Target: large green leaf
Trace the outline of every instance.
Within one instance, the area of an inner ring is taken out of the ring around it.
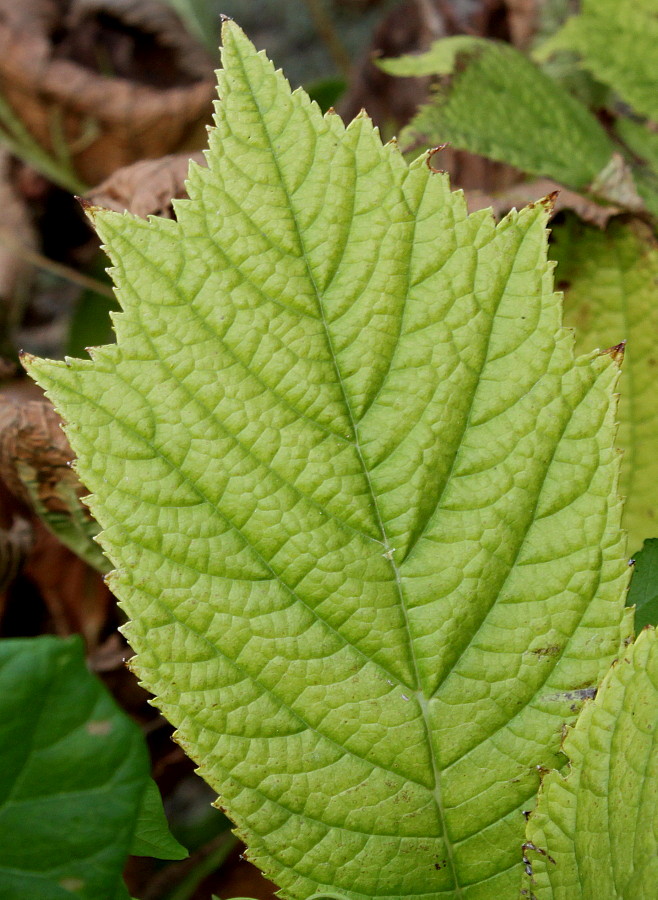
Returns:
[[[554,229],[554,243],[550,249],[558,264],[559,286],[565,289],[565,323],[574,327],[577,347],[582,353],[598,347],[602,349],[627,341],[622,369],[618,443],[623,450],[620,490],[626,498],[623,523],[629,535],[629,551],[634,552],[642,546],[643,538],[658,536],[658,404],[656,400],[658,313],[658,249],[649,229],[639,223],[631,224],[613,220],[605,232],[584,224],[574,217]]]
[[[93,361],[27,361],[64,415],[108,555],[117,567],[111,582],[131,620],[127,633],[138,654],[134,666],[248,842],[251,856],[291,899],[332,892],[351,898],[496,898],[518,890],[525,809],[538,787],[538,767],[556,765],[562,729],[598,684],[631,624],[622,607],[628,574],[619,522],[613,395],[619,370],[607,354],[574,359],[546,255],[546,210],[541,202],[496,224],[486,211],[467,216],[463,197],[421,160],[409,168],[394,145],[384,147],[366,115],[347,127],[294,91],[233,24],[226,24],[216,129],[211,135],[207,169],[192,167],[188,200],[177,203],[178,222],[96,211],[93,216],[112,257],[123,313],[116,317],[118,345],[93,351]]]
[[[582,188],[591,183],[608,164],[613,148],[603,129],[586,108],[511,45],[478,38],[457,36],[436,41],[426,53],[379,61],[378,66],[388,73],[401,76],[452,75],[450,82],[441,86],[430,101],[421,108],[402,136],[401,140],[436,144],[442,142],[513,165],[531,174],[550,176],[575,188]]]
[[[568,19],[563,28],[543,45],[538,56],[545,57],[557,49],[573,50],[582,56],[582,65],[599,80],[613,89],[640,114],[658,121],[658,78],[656,74],[656,47],[658,43],[658,10],[655,0],[583,0],[580,15]]]
[[[545,777],[537,809],[528,822],[528,858],[534,874],[525,891],[542,900],[654,900],[658,883],[658,751],[657,733],[658,713],[658,644],[655,629],[646,629],[611,670],[594,701],[584,708],[576,726],[565,739],[564,749],[572,764],[566,778],[555,772]]]
[[[38,638],[0,640],[0,872],[0,899],[34,898],[40,900],[94,900],[126,897],[121,876],[136,826],[138,810],[149,779],[149,766],[145,743],[137,726],[119,709],[101,683],[86,668],[81,639]]]

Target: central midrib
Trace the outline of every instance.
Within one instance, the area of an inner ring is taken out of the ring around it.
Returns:
[[[253,93],[247,73],[240,59],[246,83],[249,84],[253,102],[258,112],[281,187],[285,195],[307,276],[315,296],[328,348],[354,438],[354,445],[362,472],[368,489],[371,504],[381,533],[387,560],[392,570],[405,626],[409,654],[416,687],[416,695],[420,709],[430,757],[432,762],[434,781],[433,796],[445,846],[445,850],[455,889],[455,897],[459,898],[463,896],[457,873],[453,847],[448,835],[446,819],[443,807],[440,772],[435,756],[428,710],[428,701],[420,687],[421,683],[414,645],[411,636],[407,607],[399,570],[395,563],[375,492],[360,446],[358,428],[344,384],[325,313],[322,295],[310,266],[302,233],[293,208],[292,198],[285,182],[257,96]]]

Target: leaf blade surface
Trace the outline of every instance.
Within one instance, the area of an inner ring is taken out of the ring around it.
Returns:
[[[106,551],[117,567],[112,584],[129,615],[137,669],[247,840],[251,856],[290,898],[336,892],[350,898],[489,898],[518,883],[524,807],[538,786],[536,766],[556,759],[561,726],[579,707],[570,690],[597,683],[626,633],[622,612],[626,568],[622,558],[611,401],[617,370],[608,357],[573,358],[546,259],[546,211],[541,203],[496,225],[486,212],[468,216],[462,198],[422,162],[409,169],[393,146],[383,147],[366,116],[345,128],[335,115],[325,117],[229,24],[224,26],[224,65],[208,170],[191,169],[189,200],[177,204],[178,223],[95,212],[94,217],[111,255],[123,312],[116,320],[118,344],[94,352],[94,362],[33,362],[30,366],[64,414]]]
[[[377,65],[389,74],[405,76],[450,75],[450,80],[441,84],[403,132],[403,143],[412,137],[416,144],[448,142],[456,147],[517,167],[531,174],[549,176],[576,189],[588,186],[609,162],[613,147],[599,123],[581,103],[513,47],[505,43],[467,36],[456,36],[439,40],[425,53],[378,61]]]
[[[655,336],[658,331],[658,310],[655,303],[658,272],[658,250],[650,230],[639,223],[611,222],[605,232],[571,219],[554,229],[550,252],[558,263],[559,284],[565,288],[565,323],[575,329],[576,348],[583,353],[597,347],[603,350],[626,341],[620,386],[618,445],[623,451],[621,469],[620,490],[625,499],[623,524],[629,535],[629,551],[634,554],[642,545],[643,539],[656,536],[656,520],[658,467],[654,449],[658,440],[658,414],[655,401],[655,372],[658,362],[655,350]]]
[[[588,705],[565,741],[565,750],[571,762],[570,772],[565,778],[554,771],[544,778],[537,811],[528,820],[528,837],[532,844],[549,854],[552,860],[531,850],[533,881],[527,888],[540,900],[574,900],[592,896],[593,886],[601,900],[613,900],[618,897],[648,900],[654,895],[658,868],[656,850],[656,783],[658,776],[658,752],[656,748],[656,722],[658,718],[658,647],[654,628],[641,631],[633,646],[627,648],[606,678],[595,700]]]
[[[658,82],[655,71],[655,46],[658,39],[658,20],[654,0],[585,0],[579,15],[568,18],[561,30],[541,46],[538,55],[544,57],[558,48],[577,52],[582,58],[581,65],[597,79],[611,88],[638,112],[654,120],[658,119]]]

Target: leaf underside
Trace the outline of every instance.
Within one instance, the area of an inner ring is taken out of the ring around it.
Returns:
[[[658,789],[658,644],[655,629],[647,629],[639,635],[634,645],[627,649],[607,676],[595,701],[586,707],[563,747],[572,764],[567,778],[553,772],[544,779],[537,809],[528,822],[528,839],[552,858],[531,850],[533,877],[526,890],[539,900],[583,900],[595,896],[601,900],[654,900],[658,881],[658,807],[655,802]]]
[[[565,289],[565,323],[575,329],[577,350],[603,349],[627,341],[620,382],[619,427],[617,442],[623,453],[619,491],[625,498],[623,525],[629,536],[629,552],[640,549],[644,538],[658,536],[658,461],[655,450],[658,443],[658,413],[655,400],[655,384],[658,371],[658,305],[655,300],[658,281],[658,249],[650,230],[639,223],[611,222],[605,232],[572,219],[554,229],[551,252],[558,263],[559,286]]]
[[[403,145],[409,140],[428,144],[449,143],[454,146],[519,168],[531,174],[549,176],[576,189],[588,186],[609,162],[613,148],[600,124],[584,106],[513,47],[505,43],[464,36],[456,36],[436,41],[426,53],[378,61],[379,67],[392,75],[452,75],[448,84],[443,84],[417,114],[401,136]]]
[[[131,620],[126,632],[138,655],[134,666],[245,838],[252,857],[291,899],[332,892],[350,898],[497,898],[518,892],[525,810],[538,789],[537,765],[557,765],[561,731],[602,677],[629,628],[622,607],[627,576],[616,492],[617,458],[613,449],[615,364],[607,355],[574,359],[546,257],[546,208],[540,203],[496,224],[486,211],[467,216],[464,200],[422,161],[409,168],[393,144],[383,147],[367,116],[347,127],[295,92],[233,24],[227,23],[208,169],[191,167],[188,200],[177,203],[178,222],[93,213],[111,256],[123,313],[115,317],[118,345],[93,351],[93,361],[32,361],[28,366],[61,410],[103,533],[102,544],[116,568],[111,582]]]

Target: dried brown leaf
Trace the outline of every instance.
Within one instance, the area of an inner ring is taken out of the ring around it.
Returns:
[[[54,512],[65,512],[66,508],[62,500],[59,488],[63,483],[71,486],[76,496],[82,496],[85,491],[71,467],[73,455],[67,440],[61,428],[61,420],[49,402],[45,400],[35,400],[19,403],[2,395],[0,399],[0,476],[14,496],[28,508],[32,507],[31,493],[25,481],[25,471],[34,472],[34,482],[38,499],[47,510]]]
[[[151,214],[169,218],[173,217],[172,199],[186,197],[185,181],[187,177],[190,159],[205,166],[205,158],[202,152],[169,155],[157,160],[144,160],[119,169],[95,189],[85,195],[85,201],[95,206],[122,212],[126,211],[144,218]]]
[[[18,516],[9,529],[0,528],[0,597],[18,573],[24,560],[32,545],[33,537],[32,529],[28,521]]]
[[[0,233],[0,352],[10,353],[9,338],[13,329],[18,323],[29,286],[32,268],[16,249],[16,245],[35,250],[38,245],[38,237],[26,203],[16,190],[13,182],[12,163],[9,153],[0,147],[0,208],[2,212],[2,223]],[[7,238],[11,235],[11,243]]]
[[[543,178],[518,184],[500,193],[494,194],[479,190],[466,191],[467,206],[470,212],[491,207],[496,218],[501,218],[513,208],[521,208],[541,198],[557,192],[552,211],[552,216],[567,209],[573,210],[583,220],[604,229],[610,218],[623,212],[620,206],[598,204],[590,198],[567,189],[550,179]]]
[[[116,169],[142,158],[155,158],[186,147],[200,146],[205,139],[204,126],[210,115],[214,86],[212,63],[197,41],[185,31],[174,11],[155,0],[79,0],[64,5],[56,0],[0,0],[0,94],[39,145],[55,156],[68,153],[78,177],[87,184],[96,185]]]
[[[71,467],[72,455],[70,447],[61,429],[61,421],[49,401],[41,400],[20,404],[2,395],[0,399],[0,477],[14,497],[42,521],[49,530],[68,548],[102,573],[108,571],[108,564],[93,539],[99,529],[79,498],[87,493]]]
[[[59,541],[39,520],[33,520],[35,541],[23,567],[23,575],[36,586],[46,606],[51,619],[50,627],[61,636],[78,633],[84,637],[90,651],[97,646],[115,607],[115,599],[99,574]]]
[[[530,46],[538,28],[539,20],[539,8],[541,0],[504,0],[507,8],[507,17],[512,43],[522,50],[527,50]]]

